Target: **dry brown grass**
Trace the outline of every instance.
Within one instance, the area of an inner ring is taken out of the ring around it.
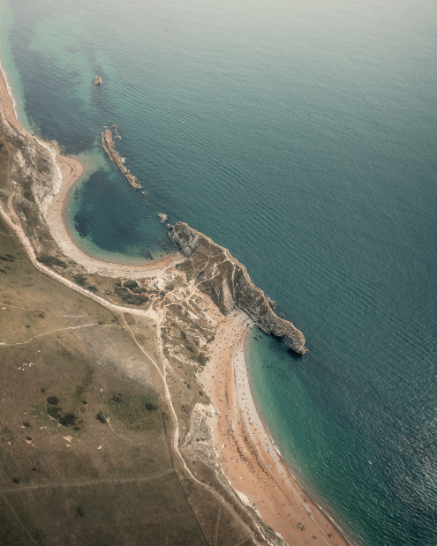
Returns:
[[[1,399],[0,426],[0,545],[31,544],[52,545],[67,544],[89,545],[136,544],[205,544],[205,539],[174,471],[164,424],[169,414],[161,415],[161,390],[155,386],[154,372],[130,336],[110,312],[35,271],[3,227],[0,233],[0,247],[4,253],[15,257],[2,275],[0,289],[0,339],[5,345],[0,346]],[[131,327],[143,335],[146,346],[153,329],[151,323],[130,321]],[[56,408],[67,420],[53,418],[54,412],[49,408]],[[105,415],[106,424],[97,420],[97,414]]]

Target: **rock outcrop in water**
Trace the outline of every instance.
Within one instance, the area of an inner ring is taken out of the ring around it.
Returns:
[[[141,187],[138,183],[138,179],[134,176],[130,174],[128,169],[124,166],[123,161],[121,157],[115,149],[114,144],[112,132],[110,129],[107,128],[101,133],[102,145],[105,151],[112,162],[116,164],[119,169],[128,181],[131,186],[135,189],[140,189]]]
[[[270,301],[261,289],[255,286],[251,280],[244,266],[231,256],[228,250],[215,243],[209,238],[182,222],[179,222],[173,226],[169,226],[170,237],[179,248],[187,259],[177,267],[184,271],[190,281],[194,279],[199,289],[211,298],[223,314],[228,314],[238,307],[246,312],[263,331],[281,339],[286,347],[298,354],[306,353],[304,336],[293,324],[286,320],[279,318],[272,310]]]

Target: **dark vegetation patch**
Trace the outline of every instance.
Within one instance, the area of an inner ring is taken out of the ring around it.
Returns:
[[[106,424],[107,423],[107,419],[103,413],[101,412],[99,412],[96,417],[102,424]]]
[[[158,432],[162,426],[161,415],[159,411],[152,411],[158,409],[159,405],[155,399],[151,399],[147,396],[130,394],[132,395],[124,395],[121,397],[117,396],[121,401],[115,401],[113,397],[109,400],[108,404],[111,410],[111,414],[125,425],[127,429],[139,431],[141,430],[156,431]]]
[[[69,412],[69,413],[62,414],[60,418],[59,417],[59,421],[64,427],[68,427],[73,426],[77,423],[78,419],[75,413],[73,413]]]
[[[60,406],[59,407],[60,401],[57,396],[51,396],[47,398],[48,405],[47,412],[49,416],[59,421],[62,426],[67,427],[73,426],[77,424],[78,420],[76,413],[72,412],[64,412]]]
[[[149,301],[149,297],[145,295],[141,294],[133,294],[126,288],[122,286],[121,282],[117,282],[114,288],[114,293],[124,301],[129,304],[138,306]]]
[[[87,282],[87,278],[85,275],[81,274],[73,276],[73,278],[76,284],[82,287],[84,287],[85,286]]]
[[[210,357],[205,355],[205,353],[201,352],[199,352],[196,357],[197,361],[200,365],[205,366],[208,361],[209,361]]]
[[[7,254],[6,255],[0,256],[0,260],[1,260],[5,262],[14,262],[15,260],[15,256],[14,256]]]
[[[85,275],[81,274],[77,274],[79,275],[72,276],[76,284],[94,293],[98,292],[98,288],[96,286],[89,284],[88,279]]]
[[[129,281],[124,281],[123,286],[136,294],[142,294],[146,293],[146,289],[141,287],[140,286],[136,281],[132,280],[127,280]]]
[[[56,266],[65,269],[67,266],[65,262],[54,256],[47,255],[41,254],[37,259],[39,262],[45,264],[43,265],[52,266]]]

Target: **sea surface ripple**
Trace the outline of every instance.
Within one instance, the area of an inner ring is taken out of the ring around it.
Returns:
[[[437,4],[428,0],[347,1],[213,1],[140,0],[93,2],[86,0],[0,0],[0,40],[2,60],[16,92],[21,114],[29,128],[87,159],[93,168],[69,202],[69,220],[81,246],[103,258],[140,260],[169,250],[169,241],[156,213],[167,212],[171,224],[182,219],[228,248],[247,268],[254,281],[278,302],[279,310],[304,332],[310,352],[301,359],[286,353],[278,342],[254,331],[249,347],[253,388],[261,411],[282,452],[301,481],[365,546],[435,546],[437,542],[437,322],[436,144],[437,140]],[[145,199],[129,187],[99,149],[99,134],[105,124],[117,124],[123,137],[116,146],[149,195]],[[95,74],[102,76],[102,86],[92,85]]]

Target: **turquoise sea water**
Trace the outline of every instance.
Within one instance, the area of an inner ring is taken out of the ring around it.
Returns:
[[[70,204],[70,221],[85,248],[102,256],[140,260],[167,250],[165,230],[155,214],[165,211],[171,223],[182,219],[226,247],[246,265],[252,277],[306,335],[309,353],[300,359],[286,353],[276,341],[254,332],[249,348],[252,383],[260,409],[285,458],[317,498],[324,500],[365,546],[435,546],[437,542],[437,238],[436,221],[437,199],[437,5],[430,1],[281,1],[129,1],[1,0],[1,59],[9,74],[26,124],[44,137],[57,140],[70,153],[87,153],[95,167]],[[147,199],[131,189],[104,159],[97,144],[103,125],[117,123],[123,138],[116,146],[148,193]],[[100,88],[92,85],[95,74],[103,76]]]

